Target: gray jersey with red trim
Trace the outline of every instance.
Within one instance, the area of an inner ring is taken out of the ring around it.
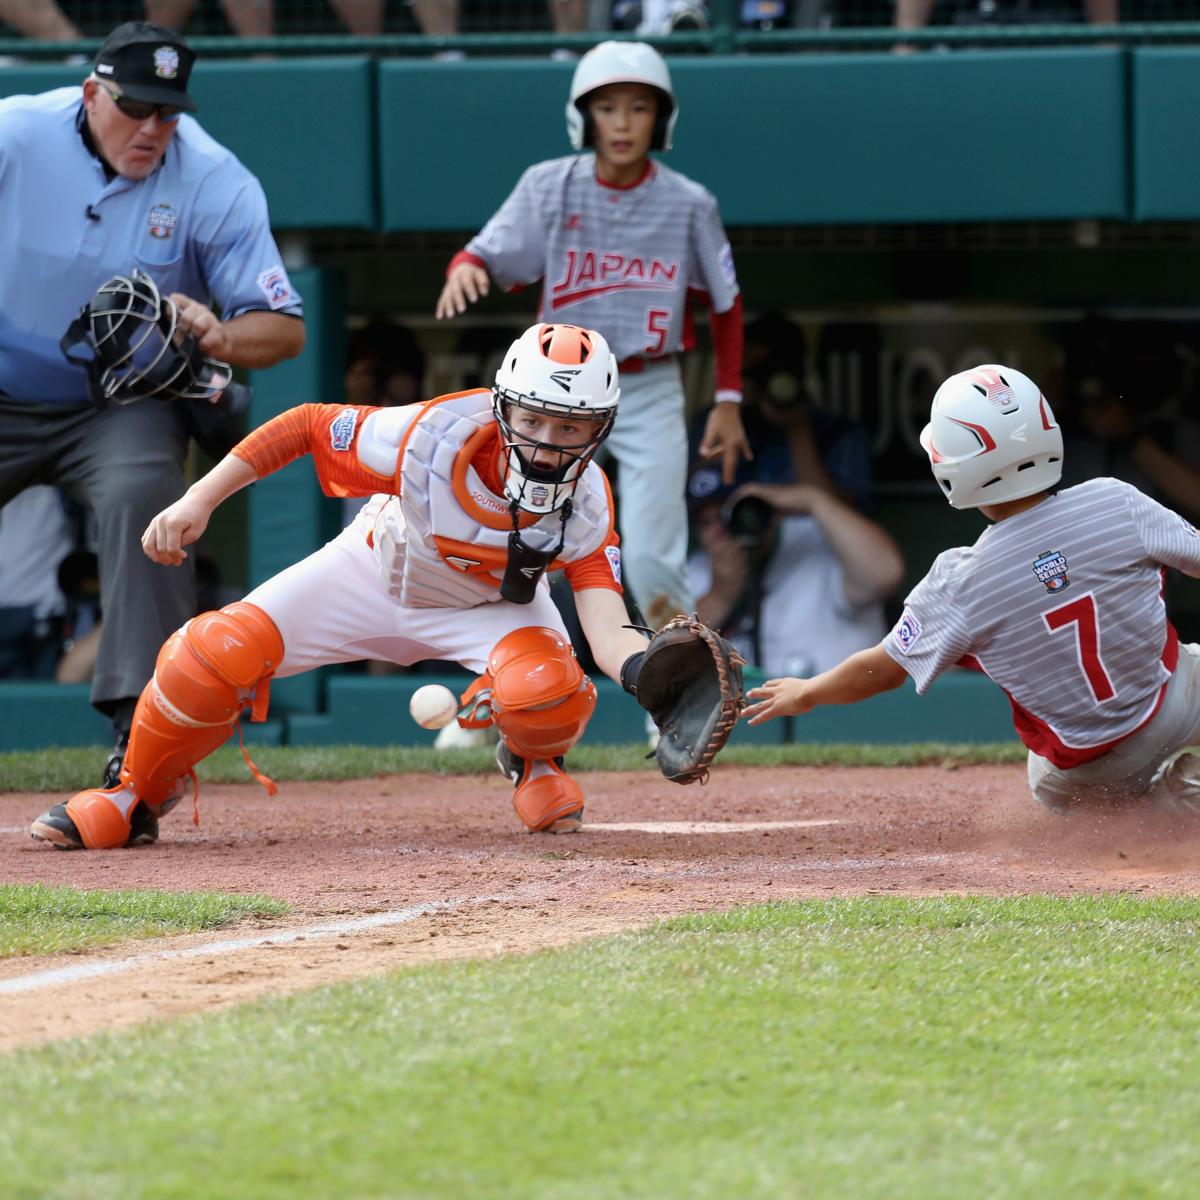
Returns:
[[[1170,671],[1163,661],[1169,638],[1161,568],[1166,565],[1200,576],[1200,535],[1192,525],[1130,485],[1104,477],[1058,492],[1033,508],[988,527],[972,547],[946,550],[907,598],[903,614],[882,645],[911,676],[922,693],[941,672],[970,658],[1034,720],[1046,745],[1070,751],[1103,745],[1133,731],[1153,714]]]
[[[465,249],[485,262],[491,277],[506,290],[542,280],[541,319],[581,325],[602,332],[619,361],[634,356],[661,356],[682,350],[687,290],[691,288],[708,292],[714,312],[724,312],[733,306],[739,291],[731,251],[714,197],[702,186],[654,161],[646,178],[631,188],[608,187],[595,179],[595,156],[589,153],[542,162],[527,169],[506,201]]]

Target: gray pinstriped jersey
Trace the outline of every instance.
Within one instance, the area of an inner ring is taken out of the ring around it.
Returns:
[[[941,673],[969,656],[1042,726],[1051,744],[1071,750],[1100,746],[1133,731],[1152,714],[1170,671],[1161,662],[1168,630],[1162,583],[1162,565],[1200,576],[1200,533],[1185,520],[1122,481],[1104,477],[1061,491],[1035,507],[987,528],[972,547],[946,550],[907,598],[904,613],[882,645],[909,672],[921,693]]]
[[[706,290],[715,312],[728,311],[739,292],[732,255],[714,197],[702,186],[656,162],[647,178],[631,189],[604,186],[595,179],[595,156],[591,153],[541,162],[528,169],[506,201],[465,249],[485,261],[491,277],[505,289],[544,281],[539,311],[543,320],[568,322],[596,329],[605,336],[618,360],[640,355],[659,356],[681,351],[687,288]]]

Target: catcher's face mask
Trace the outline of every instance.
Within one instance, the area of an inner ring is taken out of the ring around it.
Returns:
[[[179,331],[177,309],[169,297],[162,297],[152,277],[135,268],[129,276],[116,276],[102,285],[65,333],[60,344],[66,359],[88,371],[98,402],[128,403],[145,399],[214,401],[231,384],[232,371],[229,365],[205,356],[191,335]]]
[[[506,493],[525,511],[545,513],[558,509],[572,495],[581,474],[611,429],[612,417],[552,416],[542,408],[517,401],[497,404],[496,418],[502,430],[506,449]]]
[[[601,334],[575,326],[543,324],[531,327],[511,347],[499,367],[493,392],[493,411],[505,442],[505,490],[510,499],[524,511],[542,514],[558,510],[570,498],[582,474],[613,425],[619,399],[616,362]]]

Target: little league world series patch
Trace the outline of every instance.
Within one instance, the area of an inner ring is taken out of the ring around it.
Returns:
[[[1045,587],[1048,593],[1052,594],[1060,592],[1068,587],[1070,582],[1067,573],[1067,561],[1060,551],[1045,551],[1033,563],[1033,570],[1037,578]]]
[[[332,421],[329,425],[331,449],[336,452],[348,451],[353,441],[358,415],[357,409],[347,408],[341,411]]]

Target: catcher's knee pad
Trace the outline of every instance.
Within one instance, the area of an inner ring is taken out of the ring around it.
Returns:
[[[514,810],[530,832],[572,832],[581,828],[584,803],[582,791],[576,781],[552,761],[527,759],[513,797]]]
[[[522,758],[549,759],[566,754],[581,737],[596,705],[596,689],[583,671],[567,638],[547,627],[527,627],[510,632],[497,643],[488,659],[488,674],[491,679],[491,706],[497,727],[509,748]]]
[[[255,717],[260,720],[266,711],[267,683],[283,658],[283,641],[272,619],[256,605],[240,602],[195,617],[169,638],[159,653],[153,678],[144,689],[136,707],[120,779],[156,813],[174,794],[178,780],[229,737],[237,717],[253,696]]]

